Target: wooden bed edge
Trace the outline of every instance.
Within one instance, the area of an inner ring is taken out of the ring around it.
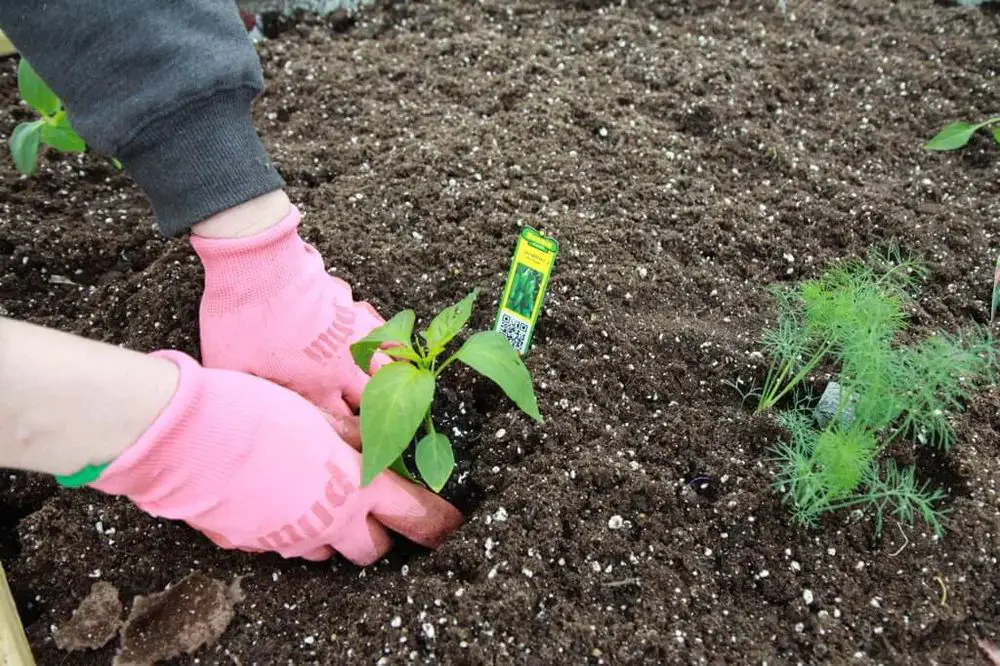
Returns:
[[[2,563],[0,563],[0,666],[35,666],[35,662],[20,618],[6,578]]]

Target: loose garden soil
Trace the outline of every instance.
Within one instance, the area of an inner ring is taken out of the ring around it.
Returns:
[[[562,248],[535,347],[528,357],[546,424],[537,428],[485,382],[459,372],[445,386],[440,413],[463,456],[448,494],[468,515],[468,523],[435,553],[403,546],[365,571],[338,561],[320,564],[223,551],[183,525],[158,520],[96,492],[60,490],[45,476],[5,473],[0,511],[0,550],[40,664],[110,664],[118,640],[94,652],[63,652],[52,638],[99,579],[114,584],[126,609],[197,572],[228,585],[240,577],[243,598],[220,640],[172,664],[424,663],[983,664],[975,639],[1000,636],[1000,391],[977,397],[957,421],[958,443],[949,455],[917,457],[921,474],[950,491],[946,537],[889,520],[882,538],[874,538],[870,515],[834,514],[813,531],[799,528],[771,490],[767,448],[782,435],[767,417],[755,417],[728,382],[761,380],[758,338],[775,313],[766,287],[814,275],[830,261],[891,241],[927,260],[933,272],[912,320],[918,334],[987,320],[994,261],[1000,246],[1000,151],[984,133],[958,153],[927,153],[922,143],[951,119],[981,119],[1000,110],[1000,18],[996,12],[930,1],[789,0],[786,14],[772,1],[433,0],[380,5],[351,21],[304,18],[260,46],[268,87],[254,110],[261,132],[304,215],[303,232],[340,276],[387,316],[409,306],[428,316],[478,285],[486,291],[472,323],[488,327],[520,224],[553,233]],[[20,180],[8,158],[0,159],[0,305],[5,314],[144,351],[168,347],[196,354],[201,268],[185,239],[162,239],[142,193],[98,157],[47,155],[39,176]],[[15,58],[0,67],[0,134],[28,116],[16,101]]]

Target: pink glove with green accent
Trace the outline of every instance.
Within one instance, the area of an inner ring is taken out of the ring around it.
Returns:
[[[209,536],[218,546],[253,551],[275,551],[284,556],[323,561],[336,551],[359,566],[378,561],[392,546],[386,527],[428,547],[436,547],[463,521],[460,512],[444,500],[388,471],[380,475],[368,487],[360,488],[360,454],[336,434],[328,417],[303,397],[263,379],[234,371],[204,368],[181,352],[166,351],[153,354],[173,361],[180,369],[178,389],[169,404],[142,437],[106,468],[90,486],[109,494],[128,496],[140,509],[159,517],[182,520]]]
[[[201,359],[205,366],[247,372],[290,388],[335,416],[348,416],[360,405],[360,396],[370,376],[355,365],[348,347],[385,322],[369,304],[354,302],[350,286],[327,273],[321,255],[298,235],[300,215],[294,206],[288,216],[275,226],[252,238],[220,239],[193,236],[191,241],[205,268],[205,287],[200,308]],[[390,359],[377,357],[370,372]]]

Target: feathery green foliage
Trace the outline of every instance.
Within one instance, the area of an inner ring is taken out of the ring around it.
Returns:
[[[776,292],[779,309],[776,325],[762,336],[771,363],[756,411],[773,410],[781,399],[797,390],[813,370],[823,365],[838,370],[839,398],[835,416],[821,429],[807,410],[797,406],[779,413],[778,422],[789,434],[789,440],[775,445],[773,461],[778,466],[773,488],[790,504],[797,522],[813,526],[822,514],[847,508],[873,509],[878,533],[887,512],[906,523],[919,517],[941,535],[941,510],[935,506],[945,494],[917,483],[914,468],[900,468],[893,460],[881,460],[888,446],[901,438],[947,451],[953,444],[954,432],[950,417],[961,410],[965,399],[995,381],[996,356],[990,331],[975,326],[955,336],[939,332],[913,344],[899,345],[897,338],[906,328],[905,308],[913,302],[915,285],[927,270],[893,250],[883,255],[871,253],[865,262],[842,262],[815,279],[802,282],[796,289]]]
[[[777,326],[765,332],[763,339],[765,354],[772,359],[758,405],[758,413],[769,410],[794,389],[824,360],[840,360],[849,370],[853,367],[866,371],[896,333],[906,326],[902,308],[912,300],[907,291],[925,271],[917,262],[900,257],[897,251],[891,250],[884,256],[872,253],[865,263],[853,261],[834,266],[818,278],[805,281],[795,291],[773,290],[779,305]]]

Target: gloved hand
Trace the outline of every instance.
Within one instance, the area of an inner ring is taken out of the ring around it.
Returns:
[[[323,561],[336,551],[359,566],[375,562],[392,547],[388,528],[428,547],[436,547],[463,521],[460,512],[445,500],[387,470],[366,487],[360,487],[360,454],[336,433],[327,416],[300,395],[257,377],[227,370],[205,368],[181,352],[167,351],[153,353],[176,363],[180,371],[178,387],[171,401],[151,427],[89,486],[106,493],[126,496],[145,512],[164,518],[185,521],[225,548],[277,552],[284,556]]]
[[[321,255],[298,235],[299,212],[293,207],[288,216],[274,227],[249,238],[221,239],[193,236],[191,241],[205,268],[205,286],[200,307],[201,360],[206,367],[230,369],[254,374],[293,390],[337,417],[348,417],[360,403],[360,396],[370,376],[355,365],[348,347],[385,322],[368,303],[355,302],[349,285],[327,273]],[[390,359],[377,355],[370,372]]]

